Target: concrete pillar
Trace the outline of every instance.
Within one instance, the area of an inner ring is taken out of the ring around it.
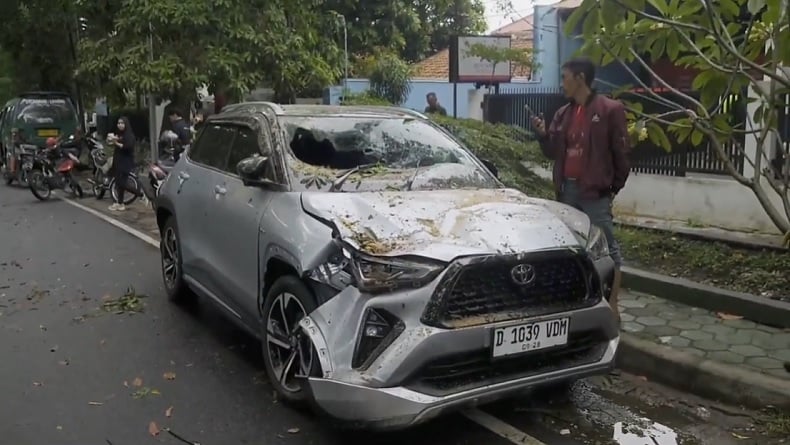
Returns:
[[[477,89],[472,89],[468,91],[468,118],[483,121],[484,119],[482,106],[485,94],[486,94],[486,90],[482,88]]]

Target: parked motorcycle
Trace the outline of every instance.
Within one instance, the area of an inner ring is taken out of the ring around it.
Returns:
[[[164,155],[154,162],[149,162],[147,166],[147,177],[143,184],[143,190],[144,194],[151,205],[155,209],[157,196],[160,188],[185,148],[178,145],[177,141],[179,137],[173,132],[168,130],[164,132],[160,138],[159,145],[159,149]]]
[[[17,151],[17,170],[15,173],[11,173],[6,167],[4,170],[4,177],[7,185],[11,185],[15,180],[22,186],[28,186],[28,175],[32,167],[33,160],[40,147],[30,144],[19,144]]]
[[[88,180],[92,187],[92,191],[97,200],[103,199],[108,189],[110,190],[113,201],[117,203],[117,190],[115,186],[116,179],[112,173],[113,156],[107,154],[105,146],[95,137],[91,137],[88,141],[90,149],[90,158],[93,165],[93,177]],[[128,178],[127,190],[131,192],[124,195],[124,205],[128,205],[135,201],[140,194],[140,184],[136,174],[132,172]]]
[[[82,198],[84,194],[81,186],[75,177],[74,172],[80,164],[79,158],[73,149],[65,149],[57,145],[55,147],[39,150],[33,159],[31,167],[27,175],[29,188],[36,198],[43,201],[49,199],[54,189],[70,190],[74,196]]]

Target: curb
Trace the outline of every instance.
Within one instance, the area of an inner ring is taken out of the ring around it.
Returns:
[[[677,278],[624,266],[622,270],[624,288],[657,296],[672,301],[713,311],[724,312],[742,316],[746,319],[762,324],[782,328],[790,328],[790,303],[772,299],[710,286],[681,278]]]
[[[790,379],[783,379],[706,359],[675,349],[638,338],[630,334],[622,333],[617,360],[618,367],[627,372],[645,376],[654,381],[701,396],[726,403],[744,406],[755,409],[762,409],[769,405],[784,409],[790,409]]]
[[[733,237],[728,237],[713,233],[705,233],[700,230],[679,227],[667,228],[662,228],[643,223],[631,222],[617,218],[614,223],[618,226],[638,229],[667,234],[672,234],[692,240],[720,243],[733,247],[756,251],[763,250],[767,250],[775,252],[788,253],[788,249],[782,246],[780,240],[782,235],[776,234],[776,242],[765,239],[749,239]],[[769,238],[769,234],[764,237]]]

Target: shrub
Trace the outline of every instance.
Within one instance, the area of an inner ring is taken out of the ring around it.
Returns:
[[[370,86],[371,93],[375,96],[384,99],[393,104],[401,104],[407,99],[411,89],[411,66],[406,62],[394,55],[390,54],[385,54],[376,59],[369,76]]]

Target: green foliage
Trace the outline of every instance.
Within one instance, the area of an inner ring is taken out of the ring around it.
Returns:
[[[364,2],[345,0],[328,0],[320,4],[320,10],[327,14],[335,13],[345,17],[347,24],[349,51],[353,54],[365,55],[377,54],[377,48],[385,48],[407,61],[414,62],[448,47],[451,34],[479,34],[484,32],[486,27],[484,2],[479,0],[368,0]],[[342,40],[342,26],[339,36]]]
[[[344,94],[342,104],[345,105],[360,105],[383,106],[388,106],[392,104],[388,101],[372,94],[368,91],[361,93],[351,93],[349,92]]]
[[[386,54],[377,59],[369,76],[370,90],[373,95],[394,104],[400,104],[406,100],[411,90],[411,66],[407,63],[396,56],[391,54]]]
[[[509,187],[521,190],[531,196],[550,199],[554,197],[554,190],[551,182],[539,176],[524,166],[523,162],[542,163],[545,159],[542,155],[536,142],[532,141],[527,142],[531,137],[526,131],[517,127],[500,124],[493,124],[471,119],[458,119],[436,115],[431,115],[432,119],[456,136],[461,142],[479,158],[489,160],[498,168],[500,180]]]
[[[747,88],[751,88],[760,104],[751,117],[756,126],[766,129],[757,135],[757,155],[764,162],[769,154],[762,151],[772,145],[767,138],[778,126],[778,109],[785,109],[785,94],[790,93],[790,78],[777,72],[783,66],[790,66],[790,16],[787,0],[722,0],[715,2],[672,0],[584,0],[564,24],[567,35],[581,28],[583,43],[581,51],[600,64],[618,63],[630,70],[629,65],[640,67],[631,72],[636,81],[636,72],[644,70],[649,73],[651,64],[663,59],[681,67],[689,68],[697,72],[692,86],[698,93],[698,99],[678,91],[657,76],[657,85],[674,92],[676,99],[660,99],[649,93],[641,94],[671,111],[659,113],[645,113],[631,101],[626,101],[634,129],[637,121],[642,121],[651,141],[669,150],[676,141],[696,145],[709,144],[718,159],[724,163],[740,183],[751,188],[767,213],[781,231],[790,233],[790,178],[779,181],[759,167],[751,177],[745,177],[736,171],[727,147],[733,146],[743,151],[742,141],[748,130],[744,123],[731,120],[734,95],[743,100]],[[763,190],[765,180],[783,202],[780,206],[772,204]],[[764,77],[769,78],[771,85],[762,82]],[[639,81],[644,89],[652,87]]]

